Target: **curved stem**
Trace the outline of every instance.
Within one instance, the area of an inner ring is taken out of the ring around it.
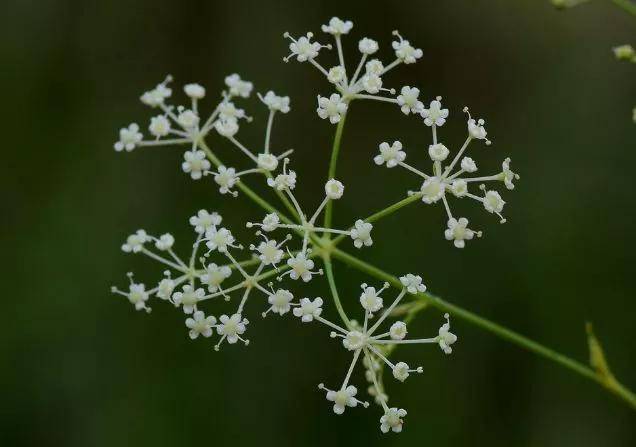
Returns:
[[[335,279],[333,271],[333,267],[329,255],[323,255],[322,259],[324,264],[327,278],[333,299],[337,310],[346,328],[350,328],[350,322],[342,306],[336,286]]]
[[[418,293],[416,297],[433,306],[456,317],[460,318],[473,324],[529,351],[541,356],[577,373],[582,376],[598,383],[636,409],[636,395],[617,381],[609,383],[589,367],[579,362],[542,345],[526,337],[476,314],[428,293]],[[332,252],[333,256],[357,269],[377,278],[388,282],[396,288],[403,288],[398,278],[339,249],[333,247]]]
[[[332,147],[331,157],[328,172],[328,176],[327,180],[334,178],[340,149],[342,136],[347,114],[347,111],[341,118],[337,126]],[[333,201],[329,201],[326,206],[324,221],[324,227],[330,228],[332,219],[332,211]],[[325,236],[328,238],[331,236],[327,235]]]

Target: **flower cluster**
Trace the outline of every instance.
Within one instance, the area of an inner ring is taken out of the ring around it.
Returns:
[[[502,213],[505,203],[498,191],[486,188],[485,182],[502,182],[509,191],[515,188],[514,181],[519,179],[519,175],[512,171],[510,167],[511,159],[507,158],[503,161],[501,172],[492,175],[465,177],[479,170],[473,158],[464,156],[469,145],[474,140],[480,140],[490,145],[484,125],[484,120],[472,118],[467,107],[463,110],[468,115],[467,126],[468,135],[464,143],[454,156],[450,158],[451,152],[444,144],[438,141],[437,128],[444,125],[450,112],[441,105],[441,97],[436,97],[427,108],[423,107],[420,114],[425,125],[432,128],[432,144],[428,146],[428,155],[432,162],[432,171],[426,173],[405,162],[406,154],[400,141],[382,142],[379,146],[379,154],[372,158],[376,165],[392,168],[399,166],[420,177],[422,182],[419,191],[408,191],[409,195],[416,195],[426,204],[443,203],[447,216],[447,228],[444,233],[446,239],[453,242],[456,248],[463,248],[466,241],[482,235],[481,231],[476,231],[468,227],[468,218],[453,216],[448,198],[452,195],[456,198],[467,198],[480,202],[486,211],[497,215],[502,223],[507,222]],[[478,195],[469,192],[470,183],[478,183],[482,194]]]

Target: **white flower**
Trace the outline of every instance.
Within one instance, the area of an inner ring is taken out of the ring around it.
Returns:
[[[191,110],[187,109],[184,110],[178,115],[177,120],[182,127],[186,129],[191,129],[196,128],[199,122],[199,118],[197,114]]]
[[[134,305],[136,310],[146,309],[145,302],[149,299],[149,295],[145,288],[145,284],[139,284],[131,283],[129,287],[129,292],[127,295],[129,302]]]
[[[239,126],[236,120],[228,119],[223,120],[217,120],[214,125],[215,130],[222,136],[229,138],[234,136],[239,130]]]
[[[485,209],[491,213],[500,213],[503,209],[505,203],[498,192],[493,190],[487,191],[483,200],[483,204]]]
[[[313,300],[306,298],[301,298],[299,306],[294,308],[293,311],[294,316],[301,318],[301,322],[311,322],[315,317],[319,317],[321,315],[322,311],[323,300],[319,297],[318,297]]]
[[[208,290],[211,294],[217,291],[224,280],[231,276],[232,270],[227,266],[219,266],[215,263],[211,263],[206,266],[205,271],[200,277],[201,283],[207,285]]]
[[[171,296],[174,290],[175,286],[175,281],[170,278],[164,278],[158,283],[157,289],[156,296],[164,300],[168,300]]]
[[[410,294],[415,294],[419,292],[423,292],[422,293],[426,291],[426,286],[422,282],[422,278],[418,275],[414,275],[409,273],[404,276],[400,277],[400,281]]]
[[[422,200],[424,203],[431,204],[436,202],[442,198],[444,194],[445,190],[445,183],[441,182],[438,177],[430,177],[424,181],[422,185],[420,190],[422,194]]]
[[[326,399],[331,402],[334,402],[333,409],[334,413],[339,415],[344,413],[346,407],[356,407],[359,401],[354,397],[357,393],[356,387],[350,385],[345,388],[338,391],[334,391],[328,390],[326,395]]]
[[[166,86],[172,80],[172,76],[167,76],[164,82],[161,83],[156,86],[155,89],[148,91],[143,94],[140,99],[144,104],[152,107],[156,107],[163,104],[164,100],[170,97],[172,93],[171,89]]]
[[[291,307],[291,302],[293,299],[293,294],[287,290],[283,289],[279,289],[273,294],[269,295],[268,302],[271,306],[270,310],[271,309],[274,313],[278,313],[279,315],[283,315],[290,311]]]
[[[449,315],[447,312],[444,316],[447,322],[442,325],[439,329],[438,336],[438,343],[440,347],[445,354],[449,354],[452,353],[451,345],[457,341],[457,336],[450,332],[450,324]]]
[[[288,266],[291,268],[289,275],[293,280],[302,279],[305,283],[311,280],[313,272],[311,270],[314,266],[314,261],[310,259],[307,259],[305,253],[299,253],[295,256],[290,257],[287,261]]]
[[[274,92],[270,90],[265,95],[262,100],[269,109],[273,111],[278,111],[282,113],[288,113],[290,110],[290,98],[287,96],[277,96]]]
[[[138,253],[143,249],[143,245],[151,239],[144,230],[140,229],[135,233],[127,237],[126,243],[121,246],[121,248],[124,252],[131,253],[129,252]]]
[[[448,148],[444,145],[440,143],[434,144],[429,146],[428,152],[430,157],[433,161],[438,161],[440,162],[445,160],[448,156],[450,152]]]
[[[236,170],[233,168],[227,168],[224,166],[218,166],[218,172],[214,176],[214,180],[217,185],[219,185],[219,192],[222,194],[231,193],[231,188],[235,185],[239,178],[236,175]]]
[[[342,66],[338,65],[331,68],[330,69],[328,73],[327,79],[332,83],[336,84],[344,80],[345,78],[346,72],[344,68]]]
[[[347,104],[342,100],[340,95],[334,92],[329,98],[320,96],[318,96],[318,105],[317,112],[320,118],[325,119],[329,119],[332,124],[338,123],[347,110]]]
[[[353,26],[352,22],[348,20],[344,21],[336,17],[332,17],[327,25],[322,25],[321,28],[323,32],[336,36],[346,34],[351,30]]]
[[[361,53],[367,55],[371,55],[378,51],[379,47],[377,41],[365,37],[359,41],[358,48]]]
[[[344,185],[339,181],[334,179],[330,179],[325,185],[325,190],[327,197],[333,200],[336,200],[341,198],[343,194],[344,190]]]
[[[193,313],[196,309],[196,304],[205,296],[205,292],[203,288],[194,289],[193,285],[187,284],[182,286],[182,292],[174,292],[172,296],[172,300],[175,306],[182,306],[183,312],[187,314]]]
[[[510,162],[511,162],[510,158],[506,158],[502,164],[503,176],[503,180],[507,189],[511,190],[515,188],[513,181],[519,179],[519,175],[513,172],[510,168]]]
[[[142,140],[143,136],[139,131],[139,127],[136,123],[132,123],[126,128],[121,128],[119,134],[119,140],[114,145],[114,149],[119,152],[123,150],[129,152],[135,149],[135,148]]]
[[[200,99],[204,98],[206,92],[204,87],[197,83],[189,83],[184,86],[184,91],[187,96],[193,99]]]
[[[410,370],[409,365],[404,362],[399,362],[392,368],[393,376],[399,381],[403,382],[409,377],[409,373],[414,371],[421,373],[423,368],[420,367],[415,370]]]
[[[155,242],[155,247],[158,249],[163,251],[171,249],[174,244],[175,240],[173,236],[168,233],[164,233],[166,234],[161,235],[159,239]]]
[[[461,169],[464,171],[468,173],[472,173],[477,171],[477,166],[473,159],[469,157],[464,157],[461,162]]]
[[[371,236],[371,231],[373,227],[372,223],[365,222],[359,219],[354,223],[354,228],[352,229],[350,234],[354,244],[355,248],[360,248],[364,245],[365,246],[371,246],[373,243]]]
[[[469,135],[473,138],[478,139],[486,139],[487,132],[484,127],[485,122],[482,118],[477,121],[473,120],[475,119],[470,118],[467,123]]]
[[[475,232],[467,227],[468,223],[467,219],[462,217],[458,220],[454,218],[448,219],[448,229],[444,232],[446,240],[453,240],[455,247],[460,248],[465,248],[465,240],[470,240],[474,238]]]
[[[377,165],[381,165],[386,163],[387,168],[397,167],[398,163],[405,161],[406,155],[404,151],[402,151],[402,143],[399,141],[395,141],[389,146],[388,142],[384,142],[379,145],[380,154],[374,157],[374,161]]]
[[[221,224],[222,218],[219,214],[215,212],[210,213],[206,210],[200,209],[196,215],[190,217],[189,222],[194,228],[195,232],[202,234],[206,232],[209,228],[214,227]]]
[[[230,96],[239,96],[245,98],[249,97],[253,88],[253,84],[247,81],[243,81],[238,74],[233,74],[225,77],[225,83],[229,89]]]
[[[235,239],[232,234],[229,230],[225,228],[220,228],[218,230],[214,227],[207,229],[205,239],[207,248],[212,251],[217,250],[220,252],[226,252],[228,246],[232,246]]]
[[[270,232],[276,229],[280,222],[280,220],[279,216],[275,213],[270,213],[265,216],[262,222],[262,223],[261,227],[263,231]]]
[[[244,110],[236,107],[233,102],[229,101],[225,101],[218,105],[219,117],[219,121],[234,121],[237,127],[238,129],[238,124],[235,122],[239,119],[242,119],[246,117]],[[230,125],[226,125],[227,129],[234,128]],[[220,130],[219,133],[223,135]]]
[[[451,183],[450,188],[453,194],[457,197],[461,197],[465,196],[468,191],[468,185],[466,181],[461,179],[457,180],[455,180]]]
[[[418,88],[414,87],[404,86],[401,90],[400,95],[397,96],[398,103],[401,107],[401,111],[406,115],[410,113],[422,113],[423,109],[423,103],[417,99],[420,92]]]
[[[384,66],[380,60],[376,59],[371,60],[365,64],[365,69],[366,73],[372,74],[381,75],[384,70]]]
[[[201,178],[203,174],[203,172],[208,170],[211,166],[210,161],[206,159],[206,156],[204,152],[200,150],[193,150],[191,151],[186,151],[184,154],[184,160],[185,160],[182,164],[182,169],[185,173],[189,173],[193,180],[197,180]]]
[[[171,129],[171,125],[169,120],[163,115],[157,115],[159,116],[152,117],[148,129],[150,133],[154,136],[158,138],[168,135]]]
[[[201,335],[207,338],[211,336],[213,332],[212,328],[216,323],[216,318],[212,316],[205,317],[204,313],[201,311],[197,311],[193,313],[193,318],[187,318],[185,322],[186,327],[190,329],[189,333],[189,337],[194,340],[200,335]]]
[[[384,415],[380,419],[380,428],[383,433],[387,433],[391,430],[396,433],[398,433],[402,431],[404,421],[402,420],[407,414],[406,410],[394,407],[386,410]]]
[[[272,154],[266,153],[259,153],[257,159],[257,164],[259,168],[268,171],[273,171],[277,168],[278,164],[278,158]]]
[[[367,311],[372,313],[376,312],[382,308],[383,304],[383,299],[379,295],[380,292],[373,287],[369,286],[364,288],[359,300],[363,308]]]
[[[308,60],[313,59],[317,56],[322,46],[317,42],[310,42],[313,35],[312,33],[307,33],[306,37],[302,36],[295,41],[287,32],[285,36],[290,38],[292,41],[289,46],[291,53],[290,57],[295,56],[298,62],[304,62]],[[288,57],[284,60],[287,61]]]
[[[296,183],[296,175],[295,171],[290,171],[287,173],[280,174],[273,178],[268,178],[267,181],[268,185],[280,191],[287,189],[294,190]]]
[[[443,126],[449,114],[448,109],[442,109],[441,101],[441,97],[437,97],[437,99],[430,102],[429,109],[425,108],[421,111],[421,115],[424,119],[424,123],[429,127],[433,125],[438,126]]]
[[[398,36],[400,40],[392,42],[392,46],[395,51],[396,57],[401,61],[406,64],[411,64],[416,62],[416,60],[422,57],[423,53],[421,49],[417,49],[412,46],[408,40],[404,40],[398,33],[394,31],[394,35]]]
[[[382,79],[377,75],[372,73],[368,73],[361,79],[362,85],[367,92],[371,94],[377,94],[382,87]]]
[[[636,52],[632,46],[628,44],[617,46],[612,49],[615,56],[618,60],[625,60],[629,61],[636,62]]]
[[[250,322],[246,319],[243,319],[240,314],[234,314],[231,317],[224,315],[219,318],[220,323],[217,327],[218,334],[224,336],[229,344],[234,344],[239,340],[241,335],[246,331],[246,325]]]
[[[275,240],[268,240],[260,243],[256,248],[259,254],[258,257],[261,262],[265,265],[276,265],[281,261],[284,254],[284,250],[280,249]]]
[[[405,338],[407,334],[407,328],[406,324],[400,321],[393,323],[389,330],[390,335],[391,339],[396,340],[401,340]]]

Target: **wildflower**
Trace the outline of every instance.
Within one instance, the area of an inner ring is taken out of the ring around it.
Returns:
[[[319,384],[319,389],[327,391],[326,395],[326,399],[331,402],[334,402],[333,408],[333,412],[339,415],[344,413],[346,407],[355,407],[359,404],[361,404],[367,408],[368,403],[360,401],[355,398],[357,391],[356,387],[350,385],[345,388],[344,387],[338,391],[334,391],[326,389],[323,384]]]
[[[217,327],[217,333],[222,336],[220,341],[215,345],[215,349],[218,350],[221,343],[225,340],[230,344],[234,344],[239,340],[243,341],[245,345],[249,345],[249,340],[244,339],[240,336],[244,334],[246,329],[246,325],[250,322],[239,314],[233,314],[232,316],[222,315],[219,319],[219,323]]]
[[[349,20],[345,21],[342,20],[337,17],[332,17],[327,25],[322,25],[321,29],[323,32],[334,35],[334,36],[339,35],[348,34],[353,27],[353,23]]]
[[[261,101],[272,111],[278,111],[282,113],[288,113],[290,110],[290,98],[287,96],[278,96],[271,90],[266,93],[265,97],[261,97]]]
[[[114,149],[119,152],[123,150],[129,152],[135,149],[140,142],[142,141],[143,137],[139,131],[139,127],[136,123],[132,123],[126,128],[121,128],[119,134],[120,138],[119,141],[114,144]]]
[[[185,173],[189,173],[193,180],[197,180],[201,178],[204,172],[208,170],[211,166],[210,162],[206,158],[206,156],[204,152],[200,150],[194,150],[190,151],[186,151],[184,154],[184,160],[185,160],[182,164],[182,169]]]
[[[313,300],[307,298],[303,298],[300,300],[299,307],[294,307],[293,312],[294,316],[299,317],[302,322],[312,322],[316,318],[320,317],[322,310],[323,300],[319,296]]]
[[[242,80],[237,73],[230,75],[225,78],[225,83],[229,90],[229,94],[232,96],[237,96],[245,98],[249,97],[253,88],[253,84],[250,82]]]
[[[359,219],[354,223],[354,229],[351,230],[350,235],[353,240],[355,248],[360,248],[363,246],[371,246],[373,242],[370,234],[373,227],[372,223],[365,222]]]
[[[340,199],[342,197],[344,190],[343,184],[339,181],[334,179],[330,179],[325,185],[325,191],[328,198],[334,200]]]
[[[208,229],[215,227],[221,224],[222,218],[218,213],[214,212],[210,213],[204,209],[200,209],[195,216],[190,217],[189,222],[194,228],[195,232],[200,234],[204,234]]]
[[[448,321],[440,327],[438,334],[438,343],[440,347],[445,354],[451,354],[452,350],[451,345],[457,341],[457,336],[450,332],[450,324],[449,315],[447,312],[443,317]]]
[[[164,137],[170,133],[171,127],[170,121],[163,115],[152,117],[148,130],[154,136],[158,138]]]
[[[318,96],[318,105],[317,112],[320,118],[327,119],[333,124],[338,123],[347,111],[347,104],[344,102],[339,94],[335,93],[328,98],[320,96]]]
[[[401,107],[401,111],[406,115],[412,113],[417,114],[422,113],[423,109],[423,103],[417,99],[420,92],[418,88],[414,87],[405,86],[401,88],[400,94],[397,98],[397,102]]]
[[[171,249],[174,244],[175,240],[173,236],[168,233],[164,233],[166,234],[161,235],[159,239],[155,241],[155,244],[156,248],[162,251],[166,251]]]
[[[196,306],[199,301],[205,296],[205,291],[201,288],[194,288],[191,284],[187,284],[182,286],[182,291],[178,292],[174,292],[172,296],[172,302],[177,306],[182,306],[183,312],[187,314],[191,314],[197,310]]]
[[[203,240],[210,251],[216,250],[220,252],[226,252],[229,247],[239,247],[234,245],[235,239],[229,229],[223,228],[217,229],[213,227],[207,230],[205,234],[205,238]]]
[[[367,55],[371,55],[378,51],[379,47],[378,42],[372,39],[365,37],[359,41],[358,48],[361,53]]]
[[[230,101],[225,101],[218,105],[218,116],[219,118],[215,126],[220,135],[227,136],[233,136],[238,130],[238,120],[247,118],[244,110],[236,107],[234,103]]]
[[[268,303],[272,306],[262,315],[265,316],[267,312],[271,311],[280,315],[283,315],[289,312],[291,308],[291,303],[294,297],[292,293],[287,290],[283,289],[279,289],[268,296]]]
[[[413,294],[420,292],[422,293],[426,291],[426,286],[422,282],[422,278],[418,275],[414,275],[409,273],[401,277],[400,280],[402,284],[406,289],[408,293]]]
[[[467,227],[468,223],[467,219],[462,217],[458,220],[454,218],[448,220],[448,229],[444,232],[446,240],[453,240],[455,247],[460,248],[464,248],[466,240],[470,240],[473,239],[474,235],[481,236],[481,232],[476,232],[468,228]]]
[[[342,66],[338,65],[333,67],[329,69],[329,71],[327,75],[327,78],[331,83],[336,84],[340,83],[345,80],[346,76],[346,72],[344,68]]]
[[[384,415],[380,419],[380,428],[383,433],[387,433],[391,431],[398,433],[402,431],[403,423],[403,419],[407,414],[406,410],[393,407],[386,410]]]
[[[396,56],[398,60],[406,64],[411,64],[416,62],[416,60],[422,57],[423,53],[421,49],[417,49],[412,46],[408,40],[404,40],[397,30],[392,33],[400,39],[392,42],[392,46],[395,51]]]
[[[299,37],[296,41],[289,33],[284,33],[284,37],[285,37],[291,40],[289,47],[291,54],[283,59],[286,63],[291,57],[296,57],[297,62],[303,62],[314,59],[318,54],[320,50],[323,46],[317,42],[310,42],[314,34],[309,32],[304,36]]]
[[[434,125],[437,126],[443,126],[449,114],[448,109],[442,109],[441,100],[442,99],[439,95],[435,100],[431,101],[428,108],[423,108],[420,112],[425,124],[430,127]]]
[[[147,234],[144,230],[140,229],[135,233],[129,236],[128,237],[125,244],[122,245],[121,248],[124,252],[130,253],[131,252],[136,253],[140,252],[143,248],[144,244],[150,240],[149,236]]]
[[[232,137],[238,132],[239,128],[237,121],[234,119],[229,119],[221,119],[215,122],[214,126],[216,130],[221,136],[228,137]]]
[[[390,145],[386,142],[379,144],[380,154],[374,157],[374,162],[378,165],[386,164],[387,167],[390,168],[394,167],[405,160],[406,156],[405,152],[402,149],[402,143],[398,141],[395,141]]]
[[[227,266],[219,266],[215,263],[211,263],[206,266],[203,274],[199,277],[202,284],[206,285],[210,293],[213,293],[220,289],[221,285],[225,280],[231,276],[232,270]]]
[[[195,311],[192,318],[187,318],[185,322],[186,327],[190,329],[189,333],[189,337],[194,340],[200,335],[207,338],[211,336],[213,332],[212,328],[216,323],[216,318],[212,316],[206,317],[202,311]]]
[[[634,46],[627,44],[623,45],[617,46],[612,49],[612,50],[617,60],[624,60],[632,62],[636,62],[636,52],[633,47]]]
[[[222,165],[218,167],[218,172],[211,172],[214,176],[214,181],[219,187],[219,192],[222,194],[228,194],[237,195],[232,190],[239,178],[234,168],[227,168]]]

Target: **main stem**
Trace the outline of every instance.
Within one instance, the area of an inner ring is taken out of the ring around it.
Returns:
[[[342,136],[347,114],[346,112],[341,118],[337,126],[332,147],[331,157],[328,172],[328,176],[327,180],[334,178],[336,171],[337,162],[340,150]],[[333,201],[330,200],[326,205],[324,223],[325,228],[331,228],[333,210],[332,212]],[[328,239],[331,237],[328,233],[324,236]]]

